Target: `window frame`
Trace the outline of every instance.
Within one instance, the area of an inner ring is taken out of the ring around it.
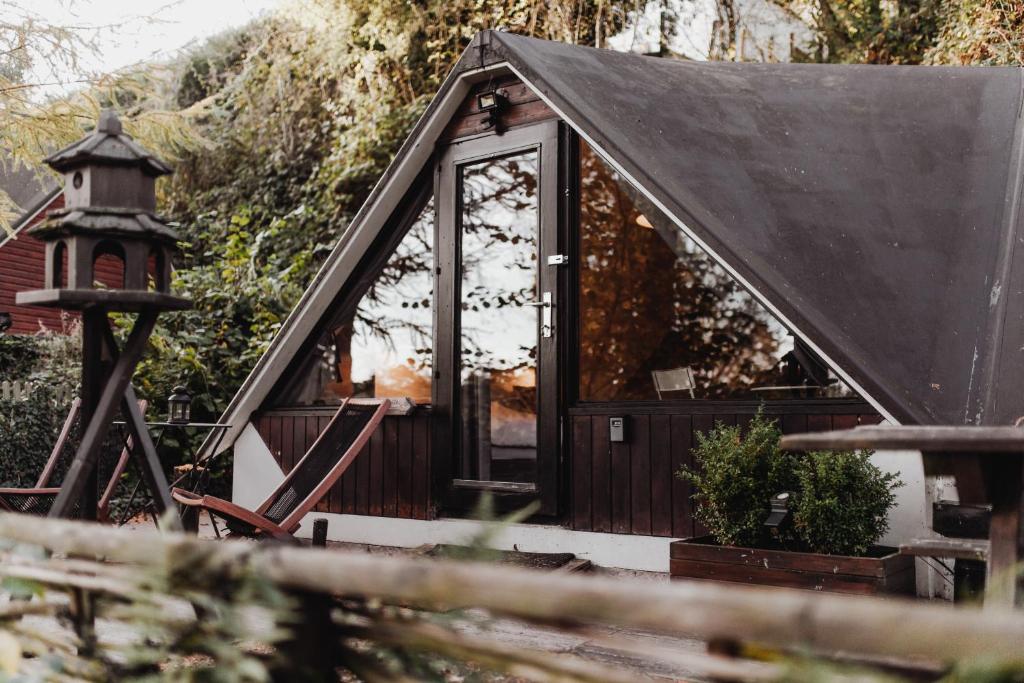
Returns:
[[[324,309],[315,325],[300,348],[295,354],[259,410],[263,411],[299,407],[316,407],[320,404],[305,406],[279,399],[294,390],[294,381],[302,375],[303,366],[328,327],[335,321],[353,311],[358,306],[414,223],[421,217],[423,211],[434,196],[433,172],[434,162],[426,166],[392,213],[387,222],[335,298]],[[437,294],[435,290],[431,296],[432,310],[437,304]],[[435,244],[432,250],[435,271],[437,249]],[[432,220],[436,225],[436,204]],[[431,376],[432,384],[436,375],[432,370]],[[347,238],[343,235],[341,241]]]
[[[582,338],[581,269],[580,265],[582,230],[581,225],[582,202],[581,173],[582,152],[579,133],[565,126],[561,148],[566,201],[562,218],[564,250],[568,257],[568,266],[564,269],[566,280],[563,297],[567,304],[563,307],[561,324],[564,331],[561,341],[564,345],[563,356],[565,365],[563,394],[568,415],[586,414],[596,409],[621,412],[633,410],[654,414],[662,413],[675,414],[696,410],[774,406],[779,413],[807,412],[806,406],[835,407],[842,406],[859,407],[870,405],[852,389],[854,395],[847,397],[793,398],[719,398],[617,399],[613,400],[585,399],[580,398],[580,383],[582,375],[580,345]],[[729,274],[739,288],[750,296],[771,315],[774,320],[796,339],[798,335],[765,306],[746,285]],[[594,155],[611,168],[608,161],[600,150],[590,145]],[[712,255],[705,252],[706,256],[728,273],[727,269]],[[626,177],[623,182],[631,183]]]

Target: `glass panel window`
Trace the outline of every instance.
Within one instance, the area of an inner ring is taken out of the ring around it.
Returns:
[[[824,365],[733,278],[581,141],[580,166],[580,230],[579,257],[580,352],[579,398],[586,401],[690,399],[753,399],[802,398],[851,395],[850,390],[833,376]]]
[[[279,400],[277,405],[307,405],[339,403],[345,397],[410,397],[420,404],[431,401],[433,265],[433,232],[434,212],[432,199],[408,230],[383,267],[356,302],[348,302],[332,315],[326,328]]]
[[[460,230],[461,278],[460,287],[461,385],[461,475],[463,479],[530,483],[536,479],[537,431],[537,364],[538,308],[530,304],[538,299],[538,160],[536,151],[467,165],[460,168],[462,213]]]

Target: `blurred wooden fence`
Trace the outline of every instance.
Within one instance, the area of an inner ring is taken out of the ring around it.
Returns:
[[[0,400],[11,401],[17,401],[26,400],[40,388],[39,383],[21,380],[2,380],[0,384]],[[75,397],[75,388],[69,385],[62,384],[53,386],[54,398],[59,403],[68,403]]]
[[[939,673],[972,661],[1024,668],[1024,613],[956,606],[903,599],[885,599],[701,582],[654,583],[623,578],[552,573],[477,562],[463,562],[316,549],[270,543],[218,542],[176,533],[112,528],[91,524],[0,513],[0,538],[46,548],[48,560],[9,558],[0,563],[0,576],[57,585],[67,582],[77,590],[122,591],[132,566],[144,573],[159,569],[196,587],[249,574],[292,594],[314,597],[310,605],[326,605],[332,596],[374,601],[435,614],[473,608],[500,617],[577,633],[596,625],[689,637],[739,652],[769,648],[776,653],[853,660],[871,668],[882,661],[891,676],[893,661]],[[366,639],[462,654],[469,660],[505,666],[510,661],[537,673],[536,680],[628,681],[631,674],[506,645],[498,641],[453,634],[436,624],[404,618],[361,625]],[[652,660],[680,662],[709,678],[735,680],[775,680],[788,678],[781,662],[726,658],[709,653],[667,651],[634,639],[608,639],[601,645]],[[306,613],[314,628],[304,630],[314,650],[327,652],[338,637],[327,619],[316,621],[316,609]]]

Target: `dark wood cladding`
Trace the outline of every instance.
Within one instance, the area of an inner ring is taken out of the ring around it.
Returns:
[[[514,77],[506,76],[476,85],[457,111],[441,136],[442,143],[477,135],[493,133],[493,129],[487,125],[488,115],[480,111],[477,105],[476,95],[484,90],[501,88],[506,93],[507,105],[501,115],[501,124],[505,129],[557,118],[557,116],[530,88]]]
[[[430,493],[430,413],[425,410],[418,410],[409,415],[388,415],[371,437],[370,441],[315,511],[419,519],[429,519],[433,517]],[[310,408],[267,411],[254,418],[253,423],[284,473],[290,471],[327,425],[332,414],[331,409]]]
[[[693,519],[692,486],[674,476],[683,464],[691,465],[698,434],[710,430],[717,422],[746,425],[752,418],[758,406],[725,402],[694,403],[608,404],[581,405],[571,409],[571,448],[569,525],[576,530],[677,537],[701,536],[706,531]],[[867,404],[849,401],[822,401],[809,403],[767,404],[766,412],[778,418],[784,434],[845,428],[861,424],[876,424],[882,419]],[[626,442],[609,443],[609,417],[613,415],[626,417]]]
[[[674,578],[711,580],[866,595],[887,594],[915,594],[915,565],[913,556],[901,555],[897,549],[876,547],[872,556],[856,557],[721,546],[714,543],[709,536],[689,541],[674,541],[670,547],[670,575]]]

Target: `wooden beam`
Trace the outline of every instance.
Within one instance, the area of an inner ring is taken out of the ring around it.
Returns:
[[[143,479],[153,498],[153,501],[162,524],[166,523],[171,529],[181,530],[181,522],[177,515],[172,515],[166,520],[163,514],[169,510],[176,510],[176,505],[171,497],[170,486],[165,475],[153,442],[140,410],[133,387],[129,383],[125,390],[122,401],[122,408],[135,445],[131,450],[132,456],[137,458],[140,471]]]
[[[95,409],[86,427],[78,448],[55,501],[49,513],[49,517],[68,517],[85,492],[91,473],[95,471],[103,441],[109,429],[136,365],[144,350],[157,318],[157,312],[147,312],[139,314],[123,350],[104,386]]]

